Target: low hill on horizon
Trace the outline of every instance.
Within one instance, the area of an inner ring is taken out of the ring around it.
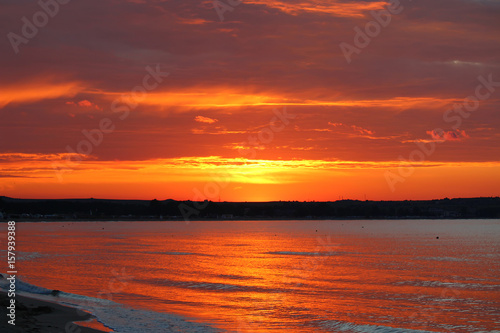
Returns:
[[[277,201],[267,202],[224,202],[202,201],[204,202],[167,200],[130,200],[108,199],[22,199],[0,196],[0,219],[26,220],[180,220],[247,219],[332,219],[355,218],[363,219],[426,218],[500,218],[500,197],[463,198],[426,200],[385,201],[376,201],[344,200],[320,202]]]

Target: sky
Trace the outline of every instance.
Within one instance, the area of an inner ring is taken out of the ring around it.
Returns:
[[[322,201],[344,199],[373,200],[409,200],[500,195],[500,2],[491,0],[348,1],[326,0],[170,0],[4,0],[0,1],[0,195],[21,198],[88,198],[205,200],[220,201],[272,201],[277,200]]]

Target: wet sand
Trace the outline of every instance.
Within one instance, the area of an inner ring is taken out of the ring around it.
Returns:
[[[8,311],[7,307],[10,303],[10,299],[4,291],[0,291],[0,314],[1,318],[0,325],[0,331],[3,332],[49,333],[56,332],[79,333],[97,333],[110,332],[109,330],[103,331],[81,326],[77,326],[74,322],[79,322],[91,319],[91,315],[79,311],[75,308],[64,306],[58,304],[17,295],[15,296],[16,304],[16,314],[15,327],[7,322],[11,319],[7,315]]]

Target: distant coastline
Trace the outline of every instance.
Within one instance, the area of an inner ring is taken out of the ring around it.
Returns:
[[[272,202],[220,202],[206,201],[202,202],[166,200],[123,200],[101,199],[20,199],[0,197],[0,221],[14,220],[19,221],[130,221],[176,221],[265,220],[315,220],[384,219],[500,219],[500,197],[440,199],[435,200],[377,201],[344,200],[325,202],[276,201]]]

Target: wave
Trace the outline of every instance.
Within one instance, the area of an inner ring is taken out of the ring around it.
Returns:
[[[60,292],[56,297],[50,295],[52,291],[48,289],[18,280],[16,282],[16,291],[21,291],[22,295],[38,299],[76,308],[86,313],[90,313],[95,317],[98,322],[111,329],[116,333],[132,333],[143,332],[141,333],[172,332],[207,333],[216,333],[227,332],[224,330],[215,328],[208,324],[191,321],[187,318],[181,316],[168,313],[161,313],[153,311],[133,308],[115,302],[111,299],[103,299],[68,293],[64,292]],[[3,274],[4,278],[0,280],[0,285],[3,289],[8,288],[8,282],[5,278],[7,274]]]
[[[217,277],[234,280],[248,280],[263,279],[259,277],[246,276],[229,274],[220,274],[215,276],[217,276]]]
[[[25,292],[33,294],[48,295],[53,293],[53,290],[41,287],[25,282],[21,280],[16,276],[15,283],[15,287],[16,292]],[[0,280],[0,288],[7,290],[9,289],[10,282],[6,280],[9,276],[8,274],[0,274],[2,277]]]
[[[182,288],[195,289],[207,290],[212,291],[230,291],[263,292],[272,292],[273,290],[265,288],[254,286],[232,284],[211,282],[199,281],[177,281],[166,279],[144,279],[142,280],[137,280],[148,285],[161,285],[165,286]]]
[[[283,251],[274,251],[272,252],[266,252],[263,254],[281,255],[300,256],[335,256],[339,255],[339,253],[333,252],[303,252]]]
[[[402,281],[394,283],[397,285],[406,285],[422,287],[446,288],[453,289],[460,289],[481,290],[498,290],[500,287],[500,285],[494,284],[465,283],[455,282],[432,281],[418,280],[413,281]]]
[[[322,328],[334,332],[362,333],[436,333],[434,332],[426,331],[400,328],[396,328],[387,326],[369,325],[355,324],[355,323],[339,321],[331,320],[326,321],[322,321],[319,323]]]
[[[467,258],[446,257],[420,257],[422,258],[417,258],[420,259],[430,261],[443,261],[460,262],[467,262],[474,261],[474,260]]]
[[[159,252],[147,251],[142,253],[148,254],[152,254],[169,255],[185,255],[190,256],[188,255],[197,256],[213,256],[211,255],[198,253],[184,252],[168,252],[170,251],[164,252]]]
[[[16,260],[19,261],[26,261],[40,258],[50,256],[46,254],[42,254],[38,252],[24,252],[20,251],[16,253]],[[0,252],[7,252],[7,250],[3,250],[3,248]]]

